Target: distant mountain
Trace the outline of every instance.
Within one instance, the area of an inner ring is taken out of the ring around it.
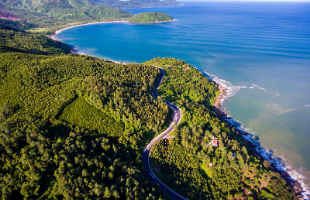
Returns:
[[[56,17],[59,19],[87,17],[89,18],[112,17],[129,17],[128,12],[119,9],[111,8],[96,5],[86,0],[34,0],[0,0],[0,8],[5,9],[9,11],[20,15],[20,17],[24,18],[29,16],[34,17],[40,17],[45,16],[52,17]],[[110,15],[113,13],[115,15]],[[121,15],[125,14],[125,16]]]
[[[133,14],[117,8],[96,5],[86,0],[0,0],[0,9],[2,10],[3,16],[9,16],[19,18],[33,24],[38,28],[51,28],[59,29],[63,26],[93,22],[115,20],[119,20],[133,16]],[[55,30],[50,29],[40,30],[40,32],[50,34]]]
[[[20,10],[18,9],[23,9],[23,10],[32,12],[48,14],[57,14],[55,13],[49,13],[54,10],[75,9],[81,9],[85,7],[85,6],[89,6],[91,5],[88,1],[80,0],[39,0],[41,1],[35,0],[26,0],[28,1],[20,0],[0,0],[0,3],[1,7],[5,7],[6,8]]]
[[[0,8],[0,19],[4,19],[15,20],[20,20],[17,16],[12,13],[9,12],[5,10]]]
[[[117,0],[89,0],[89,1],[99,5],[105,6],[109,6],[117,8],[142,8],[146,7],[163,6],[176,6],[181,4],[174,0],[121,0],[123,1]]]

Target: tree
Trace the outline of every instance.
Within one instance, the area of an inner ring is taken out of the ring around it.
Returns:
[[[111,194],[109,188],[106,186],[105,188],[103,197],[106,198],[110,198],[111,196]]]

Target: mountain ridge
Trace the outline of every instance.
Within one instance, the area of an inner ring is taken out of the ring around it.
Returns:
[[[121,1],[107,0],[89,0],[89,1],[99,5],[115,7],[116,8],[126,9],[127,8],[142,8],[158,6],[177,6],[182,4],[174,0],[142,0],[144,1],[138,0]]]

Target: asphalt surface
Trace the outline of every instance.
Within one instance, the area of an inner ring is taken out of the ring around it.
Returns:
[[[188,200],[175,192],[172,190],[159,180],[153,172],[150,166],[149,159],[150,153],[153,145],[159,140],[167,138],[168,135],[173,131],[174,127],[180,123],[182,117],[182,113],[181,109],[177,106],[167,101],[163,101],[173,110],[173,119],[169,127],[163,132],[159,135],[152,139],[150,142],[143,151],[142,158],[143,163],[144,161],[145,167],[146,172],[147,170],[147,175],[150,181],[154,183],[159,185],[161,189],[166,191],[169,196],[176,200]],[[161,73],[160,78],[152,94],[153,98],[157,99],[158,96],[157,91],[163,78],[164,78],[164,70],[160,68],[159,68]]]

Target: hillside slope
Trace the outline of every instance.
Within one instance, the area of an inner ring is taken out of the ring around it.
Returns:
[[[0,22],[0,38],[2,38],[0,41],[0,52],[22,52],[34,54],[47,55],[57,55],[66,54],[70,53],[70,47],[65,44],[61,42],[51,40],[44,36],[39,34],[29,34],[9,26]]]
[[[0,195],[2,199],[105,199],[109,198],[116,199],[169,199],[161,190],[149,182],[143,172],[143,164],[141,160],[142,150],[149,140],[154,137],[156,133],[164,128],[170,120],[168,107],[163,101],[153,101],[151,93],[159,73],[158,68],[139,64],[120,65],[93,57],[66,54],[66,49],[45,37],[52,51],[46,51],[52,56],[40,55],[22,50],[29,46],[39,47],[45,40],[38,38],[32,39],[33,35],[9,29],[3,33],[13,41],[5,44],[11,51],[0,52],[0,186]],[[53,48],[57,50],[61,55],[53,54]],[[17,46],[14,41],[24,41]]]
[[[56,27],[51,30],[47,29],[39,30],[42,32],[47,32],[51,33],[57,29],[61,29],[64,25],[83,24],[81,23],[104,21],[115,20],[119,20],[133,16],[133,14],[120,9],[109,7],[103,6],[99,6],[85,0],[39,0],[41,1],[33,0],[29,0],[25,1],[21,0],[12,0],[8,1],[4,0],[0,0],[0,8],[6,11],[11,13],[11,15],[17,16],[23,20],[25,20],[29,23],[35,24],[37,28],[46,28]]]
[[[144,13],[140,13],[126,20],[129,22],[136,23],[152,23],[161,22],[165,22],[173,20],[173,18],[171,16],[164,13],[158,12],[148,12]]]
[[[159,6],[176,6],[181,4],[174,0],[136,0],[124,1],[106,0],[89,0],[89,1],[99,5],[115,7],[124,9],[125,8],[141,8]]]
[[[271,170],[270,162],[257,155],[248,143],[243,139],[242,135],[224,122],[215,111],[214,106],[215,101],[219,92],[216,84],[207,79],[201,72],[183,61],[169,58],[155,58],[145,63],[149,65],[159,66],[165,70],[165,76],[158,91],[162,98],[175,104],[182,109],[182,121],[174,132],[174,137],[167,140],[163,140],[155,144],[151,154],[151,162],[156,169],[158,177],[169,187],[181,195],[190,199],[224,199],[231,200],[238,199],[242,200],[257,199],[267,199],[290,200],[297,199],[292,189],[285,180],[281,179],[281,175],[277,172]],[[214,146],[212,141],[216,141]]]
[[[174,138],[156,143],[152,151],[150,160],[159,178],[175,191],[191,199],[277,199],[286,200],[297,199],[289,185],[282,179],[280,174],[271,170],[270,162],[259,157],[245,140],[215,112],[214,102],[219,92],[217,86],[196,69],[183,61],[169,58],[154,59],[145,63],[124,65],[93,57],[70,54],[65,44],[55,42],[41,35],[30,34],[2,24],[0,34],[4,39],[0,44],[4,50],[0,52],[0,193],[1,199],[170,199],[158,187],[147,180],[141,158],[143,150],[150,140],[167,127],[172,120],[171,111],[163,99],[172,102],[183,110],[182,121],[173,133]],[[165,71],[165,76],[159,89],[160,97],[155,101],[151,94],[159,77],[160,71],[156,66],[161,66]],[[213,136],[217,138],[217,148],[209,145]]]

